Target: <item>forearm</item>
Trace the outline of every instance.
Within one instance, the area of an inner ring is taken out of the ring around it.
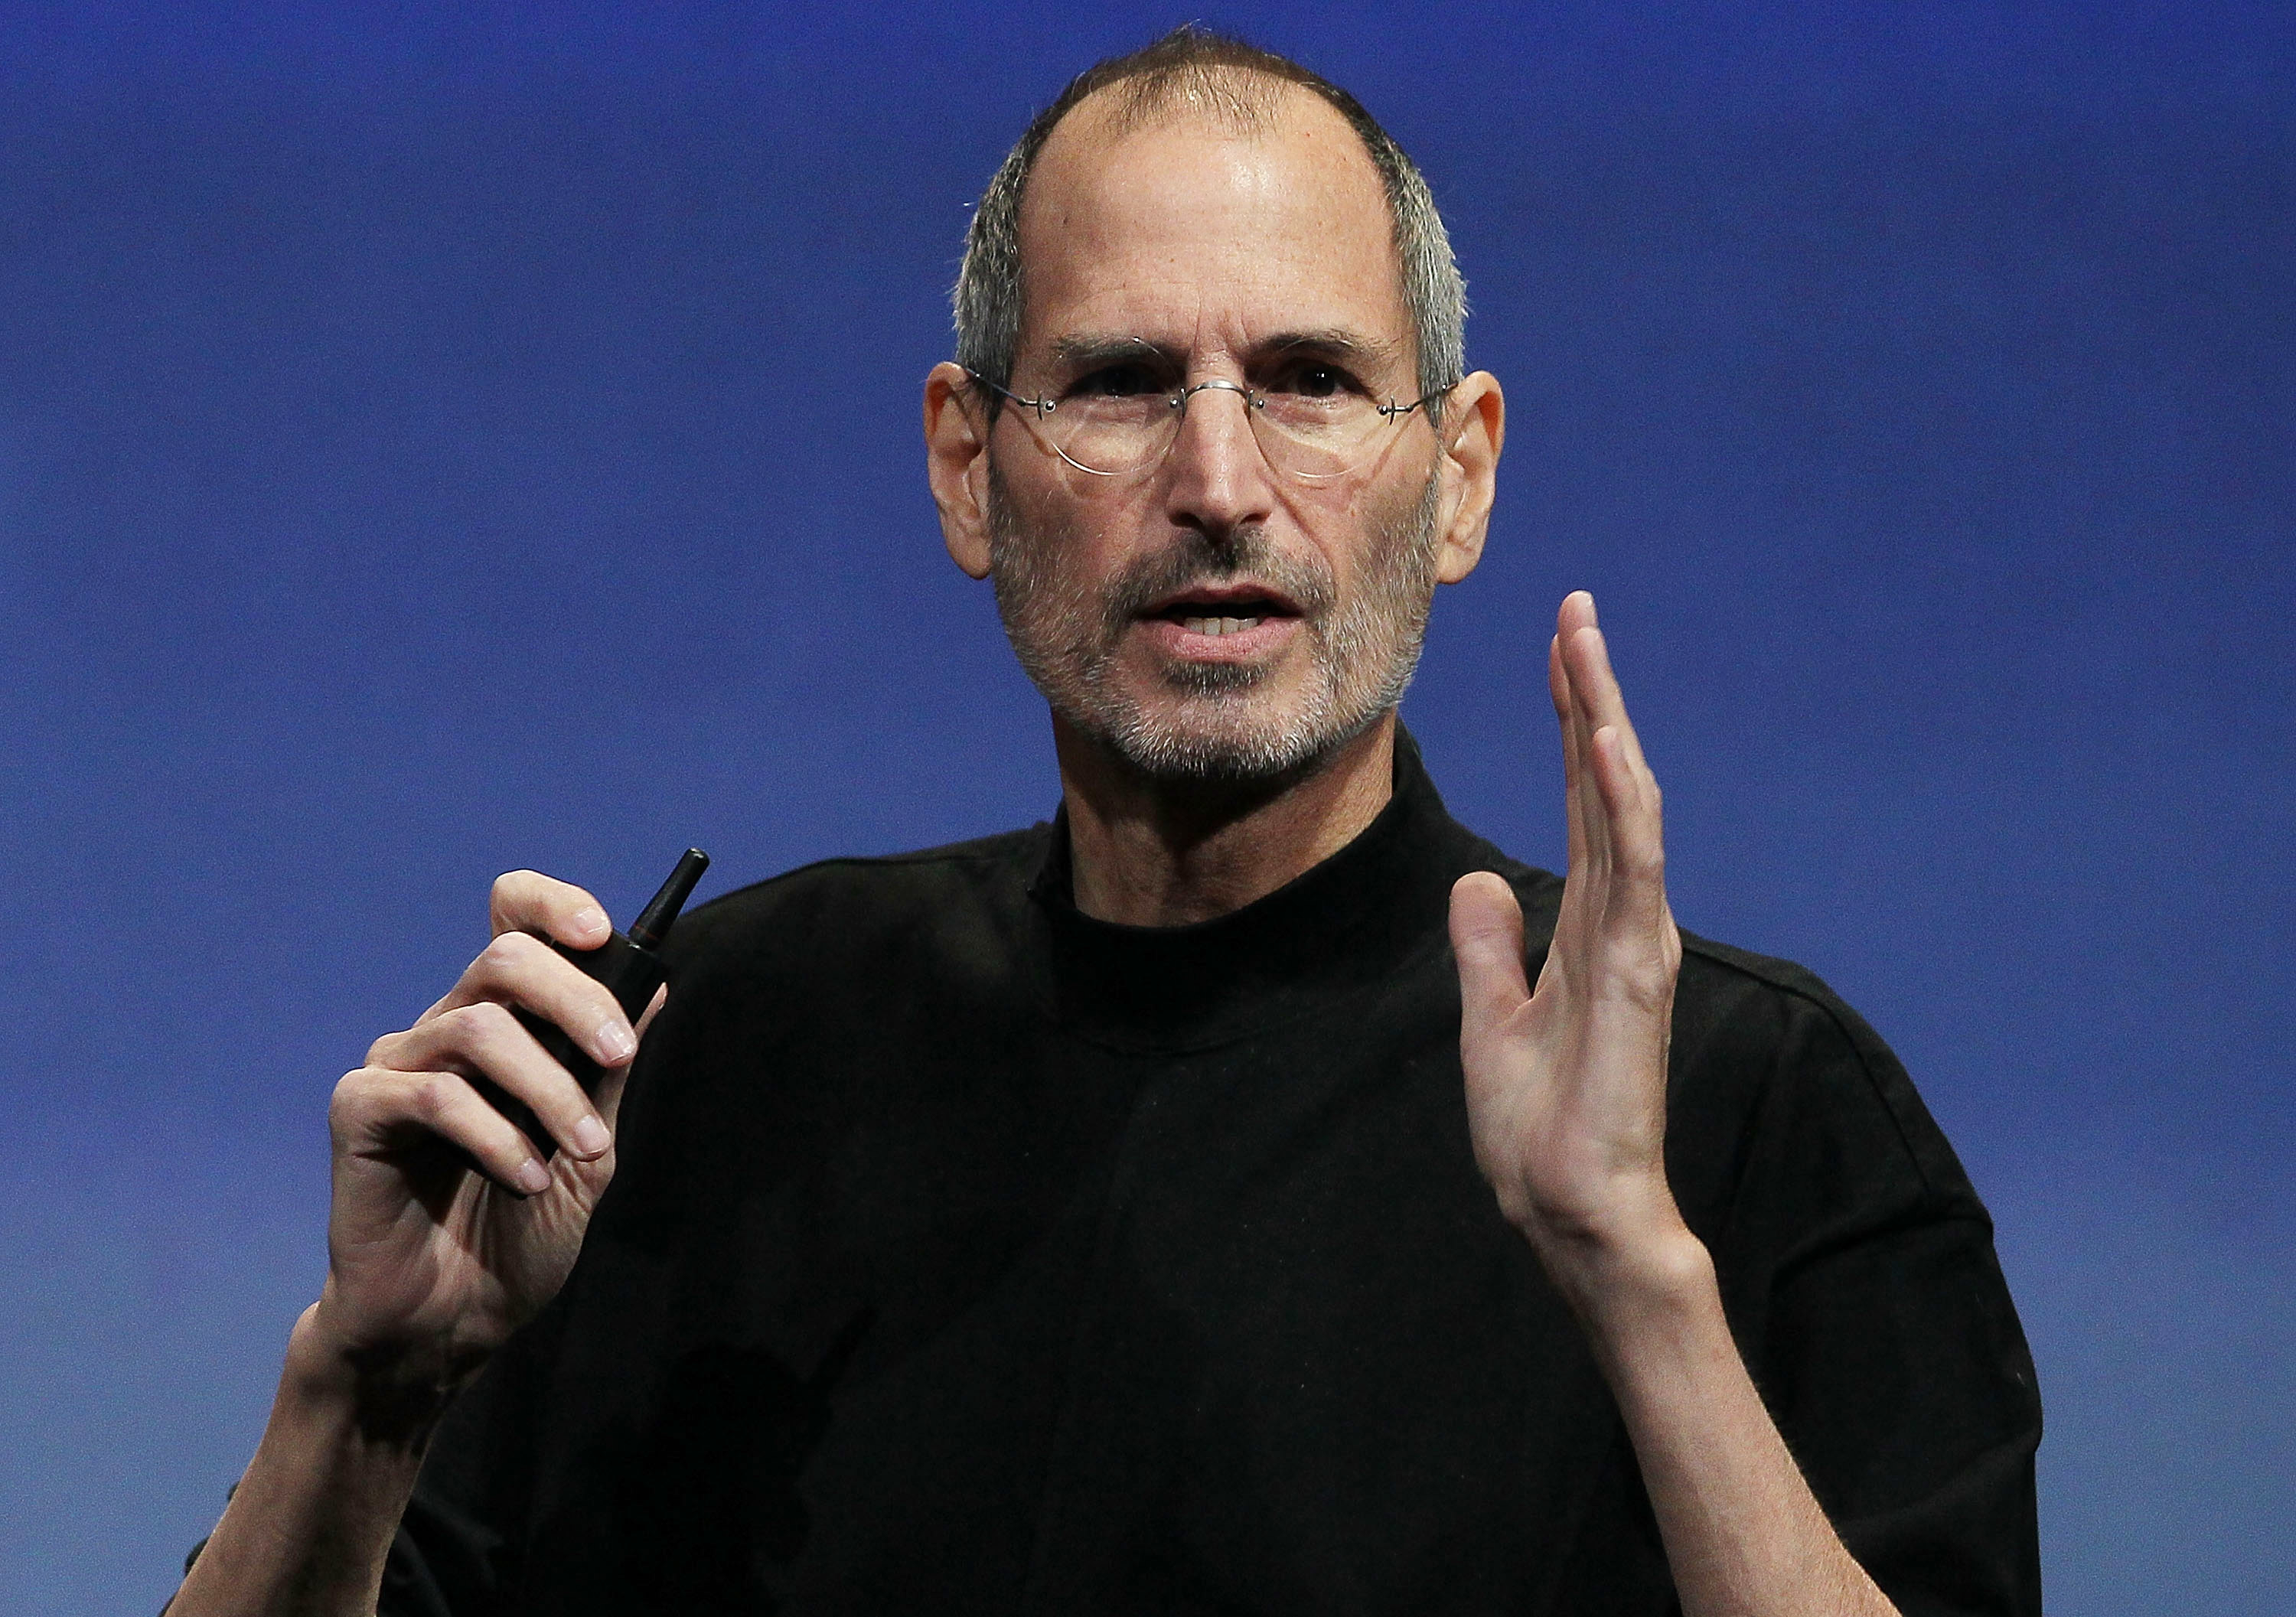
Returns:
[[[303,1315],[291,1334],[286,1367],[262,1441],[222,1517],[168,1612],[173,1617],[365,1617],[373,1612],[388,1548],[414,1486],[425,1441],[444,1399],[415,1389],[381,1395],[316,1340],[314,1309]]]
[[[1895,1609],[1845,1548],[1808,1486],[1745,1368],[1724,1315],[1710,1255],[1686,1230],[1634,1254],[1596,1262],[1569,1290],[1623,1414],[1686,1617],[1889,1617]]]

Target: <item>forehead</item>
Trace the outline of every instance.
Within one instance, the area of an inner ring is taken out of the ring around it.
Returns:
[[[1280,86],[1255,119],[1183,102],[1142,119],[1124,117],[1111,90],[1086,98],[1054,129],[1030,177],[1019,217],[1024,297],[1020,351],[1024,360],[1078,332],[1135,335],[1203,354],[1244,349],[1279,333],[1300,331],[1354,332],[1375,344],[1407,353],[1410,333],[1382,183],[1358,135],[1326,102],[1293,86]]]

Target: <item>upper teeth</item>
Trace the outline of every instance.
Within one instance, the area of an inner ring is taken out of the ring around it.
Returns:
[[[1214,636],[1229,634],[1257,626],[1261,620],[1259,616],[1245,617],[1220,616],[1217,617],[1186,617],[1182,620],[1183,627],[1192,633]]]

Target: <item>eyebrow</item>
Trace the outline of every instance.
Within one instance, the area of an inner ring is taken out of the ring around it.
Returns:
[[[1357,361],[1389,362],[1399,356],[1401,344],[1341,327],[1305,328],[1279,333],[1256,343],[1245,361],[1274,354],[1309,352]],[[1065,367],[1087,366],[1122,358],[1156,357],[1179,370],[1185,360],[1183,351],[1175,346],[1153,343],[1135,334],[1097,332],[1079,332],[1062,334],[1051,346],[1051,359]]]
[[[1382,362],[1394,359],[1400,354],[1401,344],[1338,327],[1330,327],[1280,333],[1257,345],[1259,352],[1288,353],[1304,350],[1341,358]]]
[[[1052,344],[1051,357],[1063,366],[1090,365],[1124,357],[1154,357],[1177,365],[1182,357],[1177,349],[1152,343],[1134,334],[1086,332],[1064,333]]]

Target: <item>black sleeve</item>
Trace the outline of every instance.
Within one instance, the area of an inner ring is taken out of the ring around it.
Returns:
[[[593,1213],[581,1252],[561,1293],[507,1342],[449,1408],[433,1436],[412,1497],[391,1547],[377,1603],[377,1617],[488,1617],[524,1609],[528,1528],[550,1463],[545,1435],[570,1337],[567,1321],[592,1287],[600,1252],[612,1244],[611,1227],[644,1176],[645,1146],[660,1082],[682,1060],[685,1015],[696,996],[680,989],[652,1028],[628,1082],[618,1128],[620,1159],[613,1180]],[[685,983],[686,952],[707,930],[707,910],[686,915],[671,941],[673,982]],[[589,1308],[594,1331],[601,1307],[611,1309],[612,1299]]]
[[[1734,1076],[1677,1092],[1677,1129],[1703,1132],[1720,1150],[1669,1152],[1691,1222],[1713,1252],[1734,1332],[1750,1370],[1813,1490],[1850,1550],[1906,1617],[2037,1617],[2041,1610],[2033,1463],[2042,1424],[2032,1362],[1993,1249],[1991,1219],[1899,1063],[1868,1026],[1800,968],[1701,946],[1685,974],[1709,980],[1710,1013],[1693,1014],[1677,1077],[1702,1069]]]
[[[512,1609],[520,1578],[511,1527],[523,1520],[534,1478],[536,1422],[563,1312],[555,1301],[498,1352],[475,1383],[457,1398],[432,1437],[417,1483],[390,1552],[377,1602],[377,1617],[487,1617]]]
[[[528,1481],[517,1456],[530,1451],[516,1420],[516,1406],[529,1399],[541,1354],[545,1352],[555,1325],[545,1313],[502,1351],[473,1386],[455,1400],[434,1434],[417,1483],[388,1554],[377,1603],[377,1617],[479,1617],[509,1609],[510,1572],[504,1538],[491,1523]],[[209,1542],[203,1539],[184,1558],[186,1575]]]

